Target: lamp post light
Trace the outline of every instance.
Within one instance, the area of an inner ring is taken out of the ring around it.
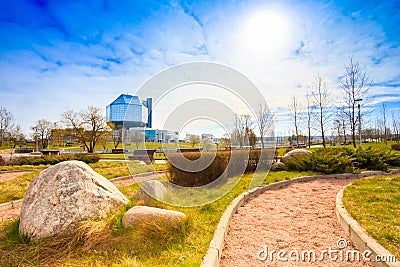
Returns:
[[[362,136],[361,119],[361,107],[360,102],[364,99],[358,98],[360,99],[356,99],[353,101],[358,103],[358,112],[359,128],[359,142],[361,148],[362,145]]]
[[[35,148],[35,152],[38,152],[38,129],[37,127],[33,127],[33,128],[35,132],[34,134],[35,138],[36,147]]]

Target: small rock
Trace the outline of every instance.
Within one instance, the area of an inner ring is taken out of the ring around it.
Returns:
[[[124,215],[122,219],[122,224],[124,228],[137,228],[140,224],[150,222],[161,222],[167,225],[173,225],[179,223],[181,220],[186,218],[186,215],[184,213],[176,211],[157,208],[146,206],[135,206],[127,211]]]
[[[308,150],[304,149],[295,149],[288,152],[281,158],[281,162],[286,164],[286,163],[295,158],[303,155],[307,155],[312,154],[312,152]]]
[[[285,164],[282,162],[276,162],[271,166],[271,170],[277,171],[280,170],[284,170],[285,168]]]

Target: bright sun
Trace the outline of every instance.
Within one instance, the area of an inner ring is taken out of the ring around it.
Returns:
[[[290,42],[289,27],[289,22],[287,17],[277,11],[267,10],[261,10],[252,14],[244,20],[239,36],[239,42],[242,48],[246,50],[245,52],[259,56],[262,55],[267,55],[272,56],[278,54],[286,48]]]

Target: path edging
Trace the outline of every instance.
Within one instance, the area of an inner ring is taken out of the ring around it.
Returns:
[[[336,197],[336,206],[335,210],[340,224],[343,229],[348,235],[353,242],[357,249],[362,253],[367,250],[371,251],[372,253],[369,258],[374,259],[377,255],[382,256],[394,256],[373,238],[369,236],[365,229],[360,226],[356,220],[352,218],[345,208],[343,204],[343,192],[347,186],[346,186],[339,191]],[[372,264],[376,267],[399,267],[400,263],[394,262],[373,261]]]
[[[266,191],[269,190],[279,189],[292,183],[301,182],[305,182],[317,179],[342,179],[361,178],[380,175],[387,175],[400,173],[400,169],[395,169],[390,172],[378,171],[367,171],[356,174],[351,173],[323,175],[307,176],[298,177],[273,183],[263,186],[258,187],[242,193],[235,198],[229,205],[224,212],[220,220],[214,233],[213,239],[211,240],[209,248],[201,263],[201,267],[219,267],[224,245],[224,240],[227,234],[230,221],[232,217],[236,212],[238,208],[244,205],[249,199],[253,198]],[[400,265],[391,265],[390,267],[398,266]],[[381,256],[386,254],[377,254]]]

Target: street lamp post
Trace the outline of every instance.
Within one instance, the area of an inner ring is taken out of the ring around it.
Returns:
[[[364,99],[355,99],[354,102],[358,102],[358,112],[359,128],[359,142],[361,148],[362,145],[362,136],[361,119],[361,107],[360,102]]]
[[[37,127],[32,128],[35,130],[35,135],[34,133],[35,137],[35,144],[36,142],[35,152],[38,152],[38,131]]]

